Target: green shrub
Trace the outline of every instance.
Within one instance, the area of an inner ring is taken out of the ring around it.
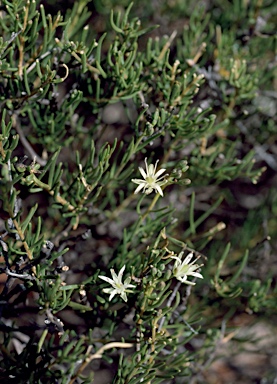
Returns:
[[[274,157],[276,94],[271,85],[274,80],[274,34],[273,1],[233,2],[212,1],[201,7],[190,1],[152,2],[80,1],[70,2],[2,0],[0,11],[0,102],[1,124],[0,147],[0,238],[2,291],[0,296],[0,378],[7,383],[91,383],[95,374],[105,367],[110,373],[107,383],[184,383],[209,382],[204,374],[217,356],[218,347],[228,337],[243,346],[243,338],[233,336],[233,317],[243,313],[248,314],[252,324],[273,313],[276,306],[276,287],[271,238],[276,234],[276,195],[272,182],[277,163]],[[271,381],[275,373],[269,367],[262,379]]]

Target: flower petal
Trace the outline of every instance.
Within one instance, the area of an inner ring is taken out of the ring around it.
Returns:
[[[144,188],[146,184],[141,183],[136,189],[134,192],[136,194],[142,189]]]
[[[155,169],[153,164],[151,164],[148,166],[148,170],[147,175],[150,176],[154,176],[155,174]]]
[[[115,292],[115,289],[113,288],[104,288],[103,291],[105,293],[111,294],[114,290]]]
[[[146,179],[147,175],[143,168],[141,167],[139,167],[139,170],[144,179]]]
[[[136,286],[132,284],[129,284],[125,285],[124,283],[125,288],[132,288],[136,288]],[[126,289],[126,291],[130,291],[127,289]]]
[[[110,295],[109,297],[109,301],[111,301],[116,294],[118,293],[117,290],[113,290]]]
[[[113,285],[114,283],[115,282],[111,279],[105,276],[98,276],[99,278],[107,282],[108,282],[108,283]]]
[[[155,177],[157,180],[159,176],[167,170],[165,169],[160,169],[155,175]]]
[[[183,284],[187,279],[187,275],[182,276],[184,277],[179,276],[175,277],[178,278],[176,279],[182,282]]]
[[[174,256],[169,257],[176,260],[176,261],[174,265],[176,264],[181,265],[181,259],[179,257],[175,256]]]
[[[190,274],[196,277],[201,278],[203,279],[203,276],[199,273],[197,272],[193,272]]]
[[[163,192],[160,186],[161,185],[155,184],[155,188],[162,197],[163,197]]]
[[[137,184],[146,183],[145,180],[139,179],[131,179],[131,181]]]
[[[125,269],[126,266],[124,264],[123,266],[120,270],[118,274],[118,280],[120,283],[121,285],[122,283],[122,279],[123,273]]]
[[[127,302],[128,298],[127,300],[127,296],[124,290],[123,293],[122,291],[120,295],[124,301]]]
[[[187,258],[185,258],[183,263],[188,264],[189,264],[191,259],[192,259],[193,255],[193,253],[191,252],[185,257]],[[195,258],[195,261],[193,263],[197,260]]]
[[[117,284],[118,282],[118,277],[114,270],[115,269],[110,269],[110,270],[114,284]]]

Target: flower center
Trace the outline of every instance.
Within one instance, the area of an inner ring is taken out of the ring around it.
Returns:
[[[145,178],[147,179],[146,180],[148,184],[153,185],[151,184],[155,183],[155,178],[153,176],[149,176]]]

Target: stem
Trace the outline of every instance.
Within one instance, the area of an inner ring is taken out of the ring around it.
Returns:
[[[19,136],[21,142],[24,147],[30,155],[32,159],[33,160],[34,160],[41,165],[44,166],[46,165],[47,161],[43,159],[35,152],[30,144],[26,138],[20,124],[18,117],[15,114],[12,116],[13,126],[16,130]]]
[[[177,34],[177,30],[174,30],[166,43],[163,48],[158,58],[158,61],[161,61],[163,58],[166,52],[169,48],[175,38]]]
[[[156,193],[156,194],[150,205],[147,210],[143,215],[141,218],[141,221],[144,220],[153,209],[157,202],[160,196],[159,193]]]
[[[2,157],[2,158],[4,161],[6,156],[5,151],[3,147],[2,141],[0,141],[0,153]]]
[[[16,219],[12,219],[12,221],[16,229],[24,247],[27,254],[28,259],[31,260],[33,259],[33,255],[26,241],[25,242],[25,237],[23,232],[22,231],[20,226]],[[13,214],[12,211],[11,213],[10,211],[9,213],[12,218]]]
[[[28,274],[20,274],[12,272],[7,268],[5,269],[5,273],[9,276],[21,279],[22,280],[33,280],[36,279],[32,276]]]
[[[182,282],[178,282],[175,287],[167,302],[166,307],[171,307],[171,305],[176,295],[178,290],[179,290],[181,283]],[[165,320],[165,316],[163,316],[159,325],[158,332],[160,332],[163,326]]]
[[[43,189],[48,192],[51,196],[54,196],[55,192],[52,190],[51,190],[49,185],[42,182],[33,174],[32,175],[32,180],[35,185]],[[76,208],[72,205],[66,200],[58,194],[55,198],[57,202],[63,205],[63,206],[67,206],[68,210],[70,211],[74,211]]]
[[[133,343],[116,342],[112,342],[103,346],[95,353],[91,355],[86,357],[84,361],[71,379],[69,383],[70,384],[74,384],[75,381],[82,372],[92,360],[97,359],[101,359],[103,355],[104,351],[114,348],[129,348],[133,347]],[[87,355],[89,355],[92,349],[92,346],[90,345],[87,350],[86,356]]]

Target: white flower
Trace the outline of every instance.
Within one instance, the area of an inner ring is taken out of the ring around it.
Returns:
[[[109,278],[105,276],[97,276],[112,285],[112,288],[107,288],[103,289],[103,292],[110,294],[109,301],[111,301],[116,294],[119,294],[124,301],[126,302],[127,301],[127,297],[126,292],[132,292],[129,288],[134,288],[137,286],[130,284],[131,278],[132,277],[128,277],[122,284],[122,279],[123,273],[125,269],[124,265],[120,270],[118,274],[118,276],[115,272],[114,269],[110,269],[112,277],[112,279]]]
[[[170,257],[176,260],[173,267],[173,274],[177,279],[183,283],[185,283],[191,285],[195,285],[195,283],[187,280],[188,276],[193,276],[199,278],[203,278],[203,276],[198,272],[194,272],[202,266],[194,263],[198,260],[197,258],[192,262],[190,263],[191,260],[193,256],[193,252],[189,253],[183,261],[183,263],[181,259],[183,255],[184,252],[181,252],[178,256],[178,257],[174,256]]]
[[[160,194],[162,196],[163,196],[163,192],[161,188],[161,186],[167,183],[167,180],[163,178],[167,175],[160,176],[167,170],[165,169],[160,169],[156,174],[156,170],[157,166],[159,160],[156,161],[155,166],[151,163],[148,167],[147,160],[147,158],[145,158],[146,172],[143,168],[139,167],[139,170],[144,179],[132,179],[131,181],[139,185],[136,189],[134,193],[136,194],[141,190],[143,190],[143,193],[149,194],[154,190]]]

